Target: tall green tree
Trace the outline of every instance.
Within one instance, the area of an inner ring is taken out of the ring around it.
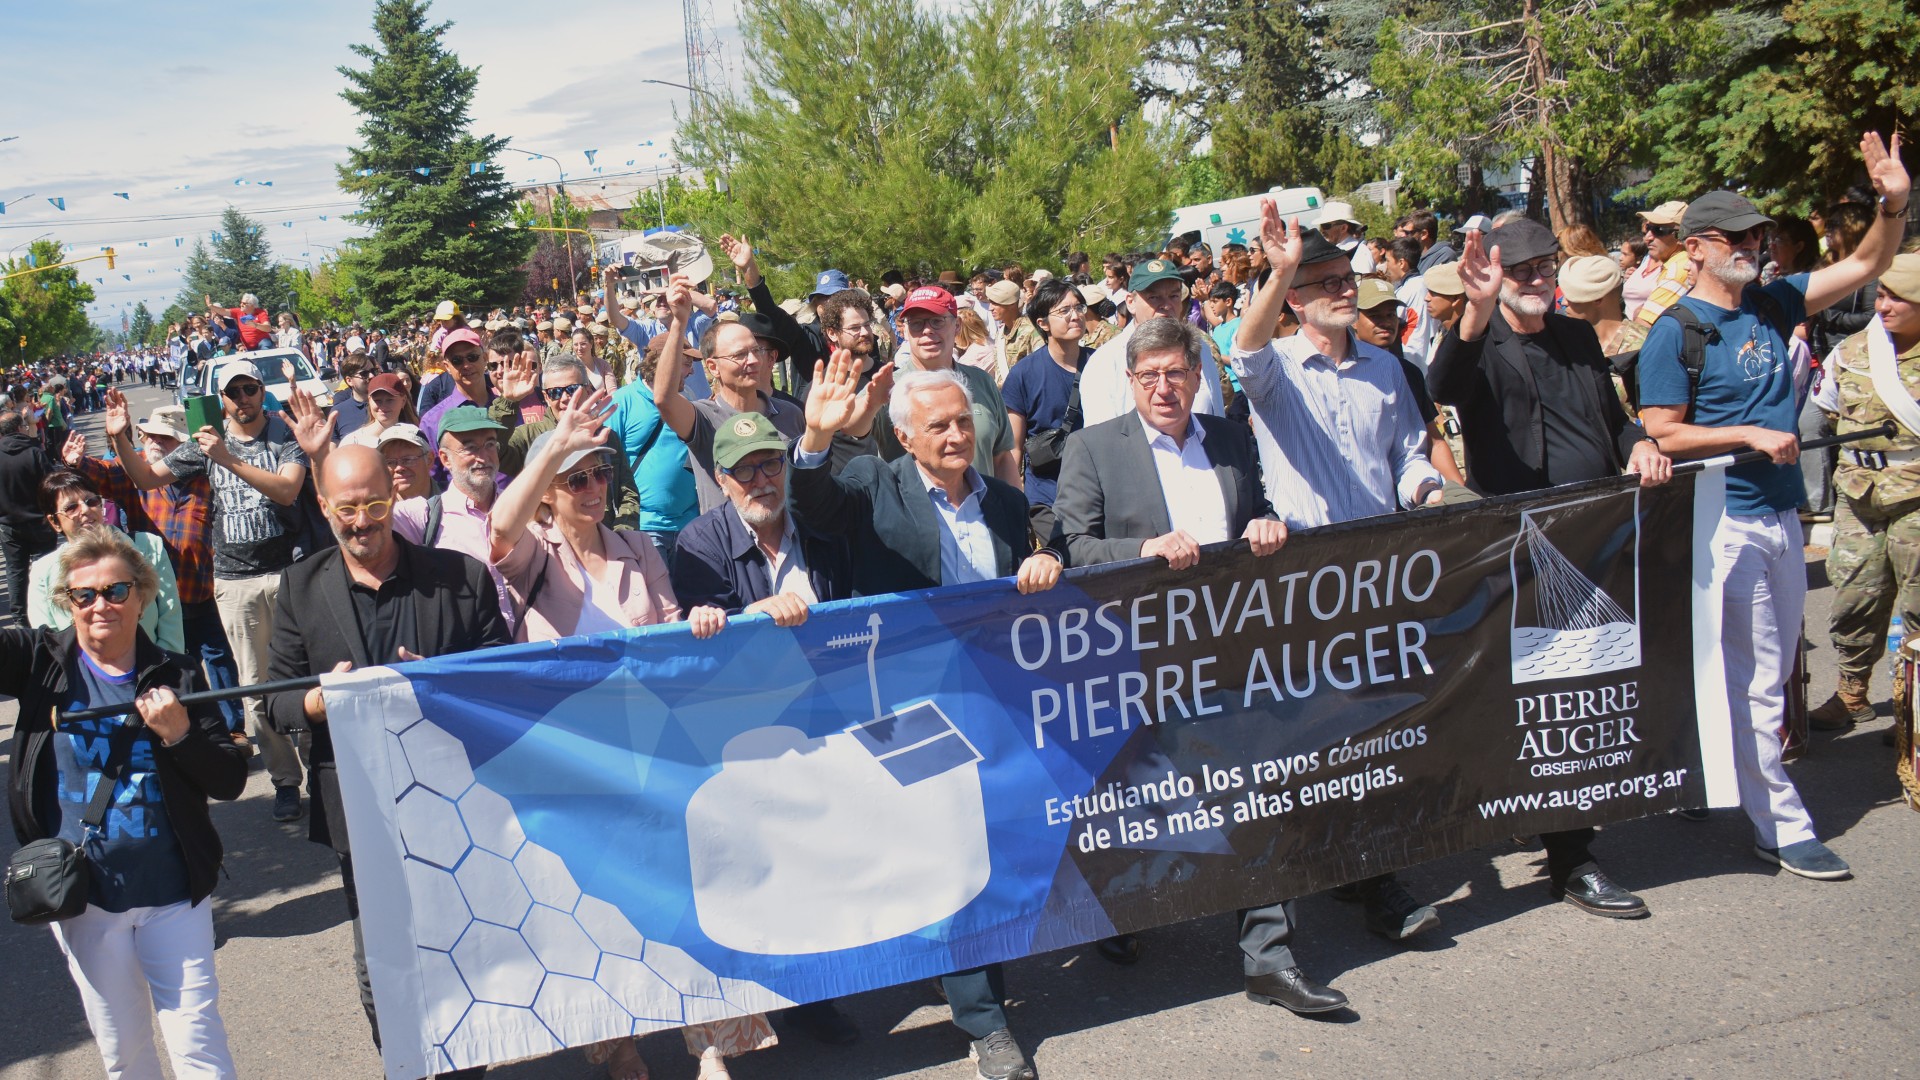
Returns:
[[[204,298],[210,296],[216,304],[227,307],[238,306],[243,295],[253,293],[267,308],[277,310],[284,306],[288,297],[280,282],[280,266],[274,261],[263,230],[257,221],[229,205],[223,212],[220,224],[212,233],[211,245],[197,238],[186,263],[180,303],[196,312],[204,310]]]
[[[0,352],[11,361],[32,360],[82,350],[95,340],[96,329],[88,318],[85,306],[96,298],[93,286],[83,280],[75,267],[62,265],[61,243],[51,239],[34,241],[22,257],[6,262],[0,272],[7,279],[0,286],[0,310],[9,325]],[[31,268],[39,272],[19,274]]]
[[[343,256],[324,259],[314,267],[283,266],[282,278],[285,289],[294,297],[294,309],[304,327],[310,328],[329,323],[349,324],[361,318],[359,296],[350,270],[345,266]]]
[[[1405,16],[1384,22],[1371,73],[1380,93],[1387,156],[1414,197],[1458,206],[1462,168],[1481,169],[1535,159],[1534,207],[1544,198],[1554,227],[1594,223],[1593,197],[1600,180],[1647,160],[1652,135],[1641,119],[1650,101],[1649,89],[1685,72],[1697,47],[1686,20],[1674,17],[1683,0],[1466,0],[1448,5],[1412,4]]]
[[[153,316],[145,301],[139,301],[132,312],[129,320],[128,339],[133,342],[146,345],[154,333],[155,328]]]
[[[1165,224],[1179,143],[1174,126],[1145,117],[1132,84],[1142,65],[1147,37],[1133,18],[1091,19],[1067,0],[985,0],[965,13],[913,0],[743,0],[740,11],[745,56],[753,58],[744,93],[714,104],[713,122],[681,133],[680,153],[710,176],[727,178],[739,221],[751,222],[751,239],[768,254],[760,261],[779,288],[795,286],[826,265],[871,277],[890,268],[924,272],[1010,261],[1053,265],[1069,250],[1132,249],[1152,240]]]
[[[470,132],[470,107],[480,73],[462,64],[443,42],[451,23],[429,24],[427,0],[380,0],[374,11],[373,30],[378,43],[351,47],[368,65],[365,69],[339,68],[350,85],[341,96],[361,114],[360,145],[350,149],[347,163],[339,167],[340,186],[362,202],[355,220],[372,228],[369,236],[343,253],[342,266],[352,277],[372,319],[385,324],[430,311],[440,299],[454,299],[471,308],[515,302],[525,279],[520,269],[533,237],[511,226],[516,197],[494,160],[508,140]]]
[[[1328,107],[1364,91],[1364,71],[1344,70],[1330,62],[1331,19],[1322,5],[1251,0],[1154,0],[1147,6],[1157,30],[1140,87],[1145,94],[1168,104],[1198,132],[1212,134],[1212,161],[1230,197],[1285,186],[1319,185],[1332,190],[1348,190],[1374,177],[1373,155]]]
[[[1888,132],[1920,115],[1920,11],[1904,0],[1774,0],[1737,5],[1694,21],[1693,33],[1705,40],[1698,77],[1663,87],[1648,121],[1658,135],[1658,167],[1643,189],[1652,199],[1689,198],[1713,187],[1747,190],[1765,210],[1804,214],[1836,201],[1847,187],[1865,181],[1857,144],[1864,131]],[[1902,155],[1910,173],[1920,176],[1920,152],[1910,145]]]

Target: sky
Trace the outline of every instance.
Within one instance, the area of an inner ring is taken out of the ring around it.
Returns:
[[[0,65],[11,72],[40,72],[38,82],[14,82],[0,125],[0,259],[44,235],[72,247],[71,260],[116,247],[115,269],[100,259],[76,268],[98,294],[89,316],[112,329],[141,300],[157,316],[176,298],[194,238],[210,234],[228,204],[257,219],[277,261],[315,265],[355,230],[341,219],[357,207],[338,187],[335,168],[356,138],[358,116],[338,95],[346,83],[336,68],[367,66],[349,46],[372,41],[372,0],[232,3],[178,0],[165,2],[74,2],[9,6],[7,32],[0,36]],[[586,194],[610,174],[672,172],[675,115],[687,114],[687,91],[639,80],[686,81],[682,10],[677,0],[577,0],[560,8],[499,0],[437,0],[429,17],[453,23],[443,44],[481,75],[471,110],[473,130],[558,159],[560,163],[506,151],[497,161],[512,183],[551,183],[563,169],[570,189]],[[725,57],[737,80],[740,65],[731,4],[714,0]],[[236,49],[235,32],[245,32],[253,47]]]

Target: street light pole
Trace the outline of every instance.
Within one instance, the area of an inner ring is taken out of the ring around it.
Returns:
[[[564,184],[564,168],[559,160],[552,156],[509,145],[508,149],[533,157],[548,160],[556,165],[556,195],[565,199]],[[569,268],[570,288],[577,288],[578,279],[571,245],[570,234],[563,233],[563,245],[566,250]],[[553,199],[549,197],[550,222],[554,222]],[[570,216],[562,210],[562,220],[570,228]]]

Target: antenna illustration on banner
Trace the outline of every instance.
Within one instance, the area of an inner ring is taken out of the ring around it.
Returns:
[[[878,686],[876,657],[882,619],[878,611],[869,615],[867,632],[849,634],[830,639],[826,644],[828,648],[840,648],[864,644],[868,645],[867,665],[873,709],[873,720],[884,719],[885,712],[882,706]]]

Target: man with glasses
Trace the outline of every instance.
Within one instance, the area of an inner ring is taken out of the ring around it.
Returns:
[[[1078,291],[1064,279],[1052,279],[1039,286],[1027,308],[1029,322],[1042,329],[1046,343],[1019,360],[1009,372],[1002,389],[1016,454],[1020,455],[1026,491],[1037,534],[1044,538],[1053,534],[1053,505],[1061,466],[1058,448],[1049,456],[1042,445],[1042,460],[1037,463],[1026,458],[1029,436],[1058,431],[1065,425],[1079,385],[1080,373],[1094,352],[1080,344],[1085,332],[1085,306]],[[1076,409],[1072,425],[1080,426]]]
[[[438,485],[433,477],[432,460],[425,437],[416,425],[402,423],[393,425],[381,432],[375,444],[387,464],[398,500],[430,498],[438,491]]]
[[[1741,802],[1755,829],[1755,854],[1793,874],[1822,880],[1850,877],[1848,865],[1817,839],[1810,818],[1780,760],[1785,684],[1800,642],[1806,586],[1802,531],[1796,508],[1805,500],[1796,430],[1804,372],[1794,370],[1787,347],[1792,328],[1887,272],[1904,234],[1911,179],[1899,158],[1900,136],[1888,146],[1872,131],[1860,140],[1863,160],[1879,201],[1876,221],[1849,257],[1809,273],[1784,276],[1762,287],[1756,284],[1771,220],[1734,192],[1715,191],[1692,202],[1681,220],[1692,288],[1679,302],[1708,334],[1696,348],[1704,366],[1691,371],[1686,336],[1697,332],[1670,314],[1650,328],[1638,360],[1641,420],[1666,453],[1683,460],[1759,449],[1771,460],[1726,469],[1726,505],[1711,541],[1722,592],[1722,643]]]
[[[1623,310],[1627,319],[1636,319],[1646,326],[1686,290],[1688,263],[1679,238],[1680,224],[1687,207],[1684,201],[1669,201],[1641,214],[1642,234],[1649,251],[1639,265],[1622,283]],[[1639,317],[1643,308],[1650,304],[1657,293],[1660,299],[1645,318]]]
[[[860,288],[849,288],[834,294],[819,305],[819,319],[830,351],[846,351],[853,359],[861,386],[865,385],[877,371],[890,351],[890,341],[883,340],[884,325],[877,317],[870,295]],[[878,454],[878,444],[871,434],[857,436],[842,432],[835,435],[831,456],[831,468],[836,474],[857,456]],[[810,385],[812,375],[809,369],[803,382]]]
[[[1140,261],[1131,273],[1125,302],[1132,321],[1119,333],[1095,351],[1083,368],[1080,387],[1085,423],[1090,425],[1121,417],[1134,409],[1132,386],[1126,370],[1126,343],[1142,322],[1161,317],[1187,318],[1188,312],[1188,287],[1178,264],[1170,259],[1159,258]],[[1218,366],[1210,360],[1202,365],[1202,381],[1195,400],[1195,411],[1211,415],[1223,415],[1226,399],[1221,387]]]
[[[492,549],[486,521],[500,491],[502,439],[508,429],[477,406],[469,405],[450,410],[443,419],[437,457],[450,479],[447,488],[425,499],[408,499],[396,503],[393,513],[394,531],[416,545],[462,552],[488,567],[502,615],[511,627],[514,607],[503,576],[488,561]]]
[[[211,479],[214,600],[235,658],[240,685],[259,683],[268,667],[275,606],[283,570],[292,564],[300,515],[298,504],[307,476],[308,458],[285,419],[266,412],[264,384],[252,361],[225,361],[215,374],[224,409],[224,433],[205,426],[161,460],[151,463],[138,452],[119,452],[121,466],[135,485],[145,492],[204,475]],[[300,756],[293,740],[267,722],[260,699],[249,696],[244,703],[252,738],[261,744],[275,792],[274,820],[289,821],[299,818]]]
[[[339,447],[320,468],[319,500],[338,544],[286,569],[274,616],[271,679],[299,678],[474,650],[511,642],[512,634],[494,601],[495,586],[482,564],[458,552],[418,546],[394,534],[392,478],[378,452],[358,445]],[[337,855],[348,914],[353,921],[354,959],[361,999],[377,1047],[381,1038],[367,969],[353,865],[324,696],[318,687],[270,694],[267,707],[275,729],[310,732],[311,785],[314,807],[307,838],[330,846]],[[477,1067],[441,1076],[478,1078],[486,1069]]]
[[[537,401],[537,361],[534,349],[519,331],[509,328],[495,332],[483,350],[481,339],[475,331],[464,327],[449,331],[443,341],[443,355],[453,386],[447,396],[424,414],[419,425],[431,446],[437,444],[439,420],[450,410],[469,403],[487,410],[489,415],[511,427],[544,415],[544,404]]]
[[[973,462],[975,470],[1018,488],[1022,479],[1004,399],[992,374],[979,367],[957,363],[954,346],[958,330],[958,299],[944,287],[923,286],[910,292],[901,308],[901,321],[907,337],[907,353],[895,360],[896,373],[951,371],[967,385],[973,424]],[[882,458],[893,462],[911,454],[896,432],[900,426],[890,418],[891,403],[876,395],[868,400],[879,409],[869,424]],[[846,430],[858,431],[869,418],[859,416]]]
[[[558,425],[558,411],[577,394],[594,390],[590,373],[583,363],[573,356],[563,355],[547,359],[541,367],[541,393],[547,407],[545,416],[514,428],[499,452],[500,471],[508,477],[517,476],[525,465],[535,440]],[[628,530],[638,528],[640,501],[632,469],[624,454],[615,454],[614,459],[613,487],[608,496],[605,520],[609,528]]]
[[[1482,495],[1505,495],[1619,475],[1623,471],[1637,473],[1646,487],[1664,483],[1671,477],[1671,462],[1652,439],[1626,415],[1613,388],[1610,365],[1590,324],[1552,312],[1560,246],[1545,225],[1523,218],[1482,234],[1469,233],[1457,269],[1468,300],[1460,322],[1440,340],[1426,377],[1436,401],[1457,408],[1472,469],[1471,487]],[[1544,833],[1550,894],[1588,913],[1608,918],[1639,918],[1649,913],[1642,899],[1616,883],[1599,868],[1590,851],[1593,828]]]

